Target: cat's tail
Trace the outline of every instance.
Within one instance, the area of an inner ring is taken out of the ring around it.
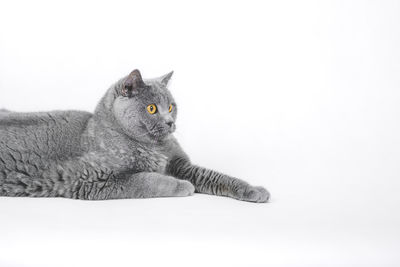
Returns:
[[[13,112],[5,109],[0,109],[0,117],[4,117],[9,115],[9,114]]]

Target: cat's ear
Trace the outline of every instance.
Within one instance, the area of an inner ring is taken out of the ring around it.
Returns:
[[[144,82],[140,73],[139,70],[135,69],[127,76],[123,82],[123,86],[121,90],[122,97],[123,96],[129,97],[138,93],[140,89],[144,87]]]
[[[160,81],[162,85],[165,85],[163,86],[167,87],[172,76],[174,72],[172,71],[167,74],[159,78]]]

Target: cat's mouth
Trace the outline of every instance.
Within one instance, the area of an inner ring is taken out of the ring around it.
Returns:
[[[154,129],[150,131],[150,134],[154,136],[159,138],[161,137],[165,137],[174,132],[176,127],[174,126],[176,125],[173,125],[169,127],[157,127]]]
[[[172,125],[168,127],[155,125],[152,127],[148,127],[146,124],[142,123],[144,128],[152,138],[159,140],[161,140],[165,138],[174,132],[176,128],[175,124]]]

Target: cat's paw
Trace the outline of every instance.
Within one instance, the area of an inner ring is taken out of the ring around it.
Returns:
[[[195,187],[190,182],[183,180],[179,180],[175,191],[175,195],[179,197],[189,196],[193,195],[195,191]]]
[[[239,199],[243,201],[262,203],[268,202],[270,198],[270,193],[264,188],[260,186],[247,186],[245,189],[240,192],[240,196]]]

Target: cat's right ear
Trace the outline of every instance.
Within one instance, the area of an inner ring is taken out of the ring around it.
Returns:
[[[123,82],[123,85],[121,91],[121,95],[126,97],[130,97],[139,93],[139,90],[143,88],[145,84],[144,83],[141,75],[139,71],[139,70],[136,69],[130,73],[125,79]]]

